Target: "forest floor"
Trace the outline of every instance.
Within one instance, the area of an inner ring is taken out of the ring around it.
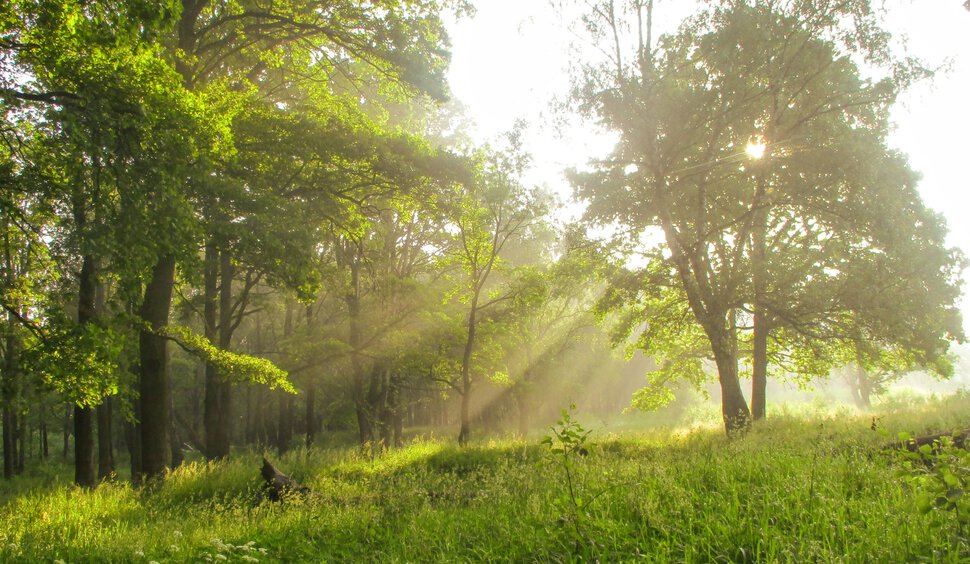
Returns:
[[[886,447],[903,431],[916,435],[970,427],[970,394],[962,393],[944,399],[875,414],[878,431],[872,431],[873,415],[809,417],[775,414],[744,437],[730,440],[714,429],[646,434],[591,435],[583,440],[580,427],[566,425],[568,454],[552,443],[503,441],[481,443],[462,449],[440,442],[421,441],[374,458],[353,449],[298,451],[273,462],[313,492],[308,497],[292,496],[280,504],[260,500],[260,453],[236,452],[231,461],[215,464],[191,463],[171,473],[159,486],[140,489],[109,481],[91,492],[71,487],[67,465],[36,465],[11,482],[0,482],[0,562],[228,562],[619,561],[699,562],[968,561],[967,517],[942,498],[958,501],[968,482],[968,459],[932,454],[934,465],[913,461]]]

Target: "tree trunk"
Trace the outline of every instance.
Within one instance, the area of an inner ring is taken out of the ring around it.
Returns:
[[[305,410],[305,442],[308,449],[312,446],[315,438],[316,430],[315,397],[317,391],[311,378],[309,379],[306,387]]]
[[[141,452],[141,441],[140,428],[136,421],[140,420],[140,401],[135,400],[133,404],[135,421],[126,421],[124,426],[125,434],[125,439],[129,455],[130,471],[132,483],[139,484],[143,475],[141,464],[142,457]]]
[[[211,362],[206,368],[205,426],[206,430],[206,456],[210,460],[229,457],[231,433],[231,384]],[[226,244],[218,253],[218,260],[209,257],[210,251],[216,254],[215,245],[209,244],[206,248],[206,277],[205,286],[206,294],[205,310],[207,330],[210,330],[210,321],[215,322],[214,303],[215,298],[208,295],[210,290],[214,290],[213,269],[218,266],[220,284],[218,292],[219,304],[219,316],[218,329],[211,327],[213,337],[217,332],[218,338],[209,340],[223,350],[228,350],[231,342],[232,326],[231,320],[233,267],[231,260],[231,254]]]
[[[16,341],[12,330],[13,326],[12,316],[8,315],[8,333],[5,340],[5,364],[2,376],[2,390],[3,458],[4,478],[9,479],[15,475],[16,455],[15,430],[16,425],[14,404],[16,393],[15,373],[16,365]]]
[[[282,456],[289,449],[292,439],[292,426],[293,396],[285,392],[278,393],[278,420],[277,439],[276,444],[279,455]]]
[[[204,270],[203,301],[204,335],[211,344],[215,345],[218,339],[217,314],[218,291],[219,253],[215,239],[210,239],[205,246],[205,252],[203,262]],[[218,458],[217,440],[215,436],[218,423],[218,400],[217,383],[218,377],[216,365],[210,363],[205,363],[205,386],[203,422],[205,431],[206,459],[211,460]]]
[[[95,410],[89,407],[74,406],[75,463],[75,483],[80,486],[89,487],[96,485],[97,478],[94,453],[95,449],[95,436],[94,432]]]
[[[767,219],[767,207],[761,206],[753,215],[752,238],[752,279],[755,296],[754,303],[753,337],[751,415],[753,420],[763,419],[766,413],[767,366],[768,360],[767,354],[768,336],[771,329],[766,307],[767,285],[766,243]],[[760,163],[755,200],[755,205],[759,207],[767,193],[764,162]]]
[[[75,483],[80,486],[89,487],[96,486],[97,478],[95,463],[95,411],[93,407],[76,405],[74,409],[75,461]],[[94,258],[89,253],[83,256],[79,282],[77,319],[79,326],[83,327],[93,322],[96,314],[96,275]]]
[[[768,334],[770,330],[766,312],[762,306],[756,305],[755,309],[753,325],[752,381],[751,412],[752,420],[759,420],[764,418],[766,414],[767,355]]]
[[[46,460],[49,456],[49,452],[48,433],[46,417],[46,409],[41,409],[40,416],[40,425],[41,457]]]
[[[175,258],[171,256],[161,257],[153,269],[152,277],[146,288],[140,316],[151,328],[141,330],[139,342],[140,348],[140,369],[139,390],[141,401],[140,443],[141,449],[141,472],[148,478],[162,476],[171,459],[171,415],[170,411],[171,386],[168,362],[167,339],[155,333],[167,325],[175,279]]]
[[[385,424],[389,432],[389,445],[398,448],[403,446],[403,410],[401,398],[400,375],[390,375],[387,385],[386,406],[386,420]]]
[[[469,405],[472,386],[471,375],[471,361],[474,350],[477,327],[477,312],[479,296],[479,291],[476,287],[470,306],[467,327],[466,341],[463,353],[461,369],[461,396],[460,419],[460,429],[458,437],[459,446],[465,446],[469,438],[470,429]]]
[[[115,473],[115,463],[113,454],[112,419],[112,402],[111,397],[106,397],[97,409],[98,431],[98,444],[99,460],[98,477],[102,480],[109,477]]]
[[[278,426],[276,438],[276,444],[278,453],[282,456],[289,448],[292,438],[292,424],[293,401],[292,395],[285,392],[278,392]],[[285,340],[293,334],[293,317],[295,304],[292,298],[287,297],[283,331],[283,336]]]
[[[721,330],[709,334],[717,368],[722,397],[722,416],[726,432],[731,435],[747,430],[750,424],[750,413],[740,385],[738,370],[737,347],[736,337],[731,330]]]
[[[513,394],[516,400],[518,417],[518,436],[524,439],[528,434],[530,423],[530,414],[531,406],[528,400],[528,392],[524,389],[519,389]],[[530,385],[526,383],[519,388]]]
[[[26,412],[22,412],[18,418],[17,439],[19,444],[17,450],[18,457],[16,471],[19,474],[24,472],[25,468],[25,458],[28,447],[28,442],[29,430]]]
[[[14,420],[13,411],[8,403],[4,402],[2,409],[3,437],[3,456],[4,478],[11,479],[15,473],[16,447],[14,437]]]
[[[63,434],[62,432],[63,441],[62,458],[66,461],[68,457],[70,441],[69,439],[71,435],[73,414],[73,405],[67,403],[62,426]]]
[[[855,377],[856,380],[854,388],[856,392],[857,404],[860,408],[869,411],[871,407],[872,384],[866,371],[861,365],[857,365]]]
[[[359,444],[364,445],[373,441],[373,429],[371,423],[371,415],[368,408],[365,387],[367,376],[360,348],[362,344],[360,321],[360,267],[357,254],[350,259],[351,286],[345,298],[348,308],[349,336],[348,343],[351,349],[351,369],[353,381],[353,398],[355,402]]]
[[[458,437],[458,442],[460,446],[466,446],[470,435],[470,425],[469,408],[470,394],[466,391],[461,394],[460,413],[460,429]]]

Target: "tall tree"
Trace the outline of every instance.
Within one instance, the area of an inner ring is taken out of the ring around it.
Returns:
[[[482,321],[489,311],[516,297],[518,288],[503,281],[499,274],[506,268],[507,262],[503,255],[510,243],[528,236],[530,231],[541,228],[546,203],[535,193],[525,188],[519,179],[525,164],[525,158],[517,149],[513,135],[513,147],[506,153],[500,153],[483,162],[479,174],[470,182],[464,183],[447,205],[449,221],[453,226],[455,242],[446,260],[456,265],[456,295],[465,310],[465,327],[459,374],[454,386],[460,397],[460,428],[457,441],[462,445],[467,444],[471,431],[470,402],[476,379],[476,348],[479,344],[479,332]]]
[[[896,64],[890,77],[876,82],[862,79],[852,57],[892,66],[886,38],[867,2],[831,3],[764,2],[715,4],[684,23],[676,34],[662,38],[656,51],[642,25],[652,4],[636,1],[626,8],[610,1],[597,3],[585,21],[611,48],[606,62],[588,66],[576,90],[580,107],[622,135],[613,159],[593,173],[572,175],[582,196],[591,202],[587,218],[643,231],[653,229],[663,237],[665,252],[657,263],[676,284],[709,343],[720,381],[724,424],[729,433],[747,427],[752,415],[742,394],[738,371],[739,343],[751,314],[754,322],[755,416],[763,416],[768,331],[784,318],[807,327],[820,320],[807,312],[817,295],[784,293],[793,287],[821,289],[820,280],[840,280],[825,286],[831,297],[843,284],[850,259],[857,267],[874,262],[862,251],[880,246],[872,215],[854,201],[876,202],[876,194],[892,193],[891,201],[912,203],[879,210],[886,219],[917,230],[927,216],[908,181],[877,176],[879,165],[895,159],[884,146],[886,111],[900,87],[920,72],[918,68]],[[930,268],[925,274],[952,288],[954,267],[944,259],[939,277]],[[796,269],[788,287],[780,281],[801,261],[815,270]],[[843,304],[826,312],[866,309],[862,304]],[[941,239],[924,238],[925,247],[943,250]],[[947,291],[938,307],[953,312]],[[825,162],[810,159],[812,152],[830,155]],[[622,48],[632,34],[630,57]],[[854,214],[840,213],[843,206],[852,206]],[[933,328],[938,336],[953,326]],[[843,260],[841,268],[826,266]]]

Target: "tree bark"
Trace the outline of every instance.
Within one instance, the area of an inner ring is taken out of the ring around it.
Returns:
[[[62,448],[62,458],[66,461],[68,457],[70,442],[70,438],[73,427],[72,423],[73,417],[73,405],[67,403],[64,415],[62,428],[63,432],[62,435],[63,439]]]
[[[233,267],[228,244],[217,250],[214,244],[208,244],[206,248],[206,275],[205,286],[206,294],[205,311],[207,330],[218,338],[210,338],[210,342],[225,350],[230,347],[233,323],[231,319]],[[206,455],[209,460],[225,458],[230,455],[231,423],[231,384],[211,362],[206,367],[206,386],[204,419],[206,432]],[[218,327],[214,327],[215,317],[214,307],[215,298],[208,293],[215,290],[214,271],[218,267],[219,284],[218,295],[219,306]],[[210,256],[210,252],[218,255],[218,259]]]
[[[766,414],[767,362],[767,354],[768,334],[770,330],[766,313],[761,305],[756,305],[755,309],[753,325],[752,381],[751,412],[752,420],[759,420],[764,418]]]
[[[41,455],[42,458],[46,460],[49,456],[49,450],[48,433],[45,409],[41,412],[40,425]]]
[[[316,431],[316,421],[315,404],[316,388],[311,378],[306,385],[305,412],[305,444],[308,449],[312,446],[315,439]]]
[[[471,372],[471,362],[474,350],[477,327],[477,321],[478,305],[480,289],[476,287],[470,306],[467,327],[466,341],[463,352],[461,371],[461,395],[460,418],[460,429],[458,437],[459,446],[466,446],[470,433],[470,417],[469,408],[472,385]]]
[[[75,483],[80,486],[89,487],[95,486],[97,482],[95,459],[95,409],[89,406],[74,405],[75,461]],[[94,258],[89,254],[85,254],[82,259],[82,265],[79,282],[77,321],[82,329],[87,325],[93,322],[96,314],[95,308],[96,300],[96,275]],[[83,227],[83,221],[79,221],[79,227]]]
[[[113,410],[111,397],[106,397],[97,409],[98,433],[98,449],[99,457],[98,478],[102,480],[111,476],[115,473],[115,464],[113,452],[112,415]]]
[[[768,360],[767,354],[768,336],[771,329],[766,307],[767,291],[766,237],[767,225],[767,207],[763,205],[767,192],[764,163],[760,163],[755,200],[755,205],[760,207],[754,212],[752,232],[752,279],[755,296],[754,300],[751,415],[753,420],[763,419],[766,413],[767,366]]]
[[[74,406],[75,464],[75,483],[80,486],[89,487],[95,486],[97,482],[97,476],[95,462],[95,436],[94,432],[95,410],[89,407]]]
[[[514,396],[516,401],[518,418],[517,424],[519,437],[525,438],[528,434],[530,423],[530,413],[531,405],[528,397],[530,393],[523,388],[530,385],[528,382],[520,384],[519,389],[514,390]]]
[[[349,334],[348,343],[351,349],[351,367],[353,382],[353,396],[355,403],[358,432],[359,444],[364,445],[373,441],[373,431],[365,389],[365,384],[367,376],[360,348],[362,344],[360,296],[360,266],[356,249],[348,261],[351,275],[351,286],[345,298],[348,308]]]
[[[150,478],[162,476],[171,459],[171,415],[170,411],[171,385],[168,364],[167,339],[156,332],[167,325],[175,279],[175,258],[169,255],[160,258],[153,269],[151,279],[146,287],[140,316],[150,327],[140,331],[140,369],[139,390],[141,401],[140,443],[141,449],[141,473]]]
[[[741,388],[738,373],[738,366],[736,337],[729,329],[709,335],[718,371],[718,375],[722,397],[722,416],[726,432],[730,435],[745,431],[749,427],[751,418],[749,410]]]
[[[278,397],[278,423],[276,447],[279,454],[281,456],[288,451],[292,440],[293,426],[292,413],[294,408],[292,395],[285,392],[279,392]]]
[[[11,479],[15,473],[16,449],[14,438],[14,422],[13,411],[8,403],[4,402],[2,410],[3,436],[3,470],[5,479]]]
[[[17,452],[18,456],[16,471],[19,474],[24,472],[26,455],[28,448],[28,442],[27,438],[29,434],[29,427],[26,412],[22,412],[18,418],[17,436],[18,446]]]
[[[289,449],[292,438],[292,413],[294,408],[292,395],[282,391],[277,393],[278,401],[278,425],[276,437],[276,446],[280,457]],[[295,305],[293,298],[287,298],[283,332],[284,339],[289,338],[293,332],[293,318]]]
[[[853,388],[855,393],[853,394],[856,398],[858,407],[868,411],[871,407],[872,383],[866,371],[861,365],[857,365],[855,372],[855,385]]]
[[[14,404],[16,392],[15,376],[16,362],[16,340],[12,330],[13,322],[8,315],[8,333],[5,340],[5,363],[2,381],[3,466],[4,478],[9,479],[15,475],[16,458],[15,427],[16,426]]]

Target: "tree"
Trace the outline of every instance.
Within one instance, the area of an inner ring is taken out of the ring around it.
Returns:
[[[725,427],[728,433],[746,428],[752,416],[741,390],[738,371],[739,343],[751,318],[754,323],[755,416],[763,416],[768,331],[781,320],[807,329],[828,319],[831,328],[849,312],[873,311],[873,304],[849,303],[836,297],[844,289],[851,262],[860,276],[889,246],[872,219],[911,227],[934,257],[947,256],[941,240],[922,227],[928,216],[905,176],[879,175],[880,166],[900,160],[884,147],[886,111],[898,90],[919,73],[919,68],[897,64],[891,77],[875,82],[861,79],[851,57],[859,56],[876,63],[893,64],[883,34],[866,2],[812,4],[770,2],[717,4],[686,22],[677,34],[662,38],[656,52],[642,23],[651,19],[652,2],[633,2],[625,13],[612,1],[596,3],[585,21],[596,37],[611,44],[607,63],[587,65],[575,93],[582,109],[622,135],[612,160],[592,173],[572,174],[580,195],[591,202],[587,215],[590,221],[619,224],[638,232],[653,229],[664,239],[664,253],[655,265],[665,286],[674,281],[708,343],[717,368]],[[954,262],[946,258],[923,273],[952,291]],[[935,294],[936,311],[954,312],[950,290]],[[745,163],[747,146],[768,150],[762,163]],[[624,32],[632,27],[632,57],[623,56]],[[925,326],[937,335],[945,334],[953,324]],[[873,210],[855,202],[873,203]],[[840,212],[847,205],[855,213]]]
[[[475,179],[460,186],[461,190],[451,196],[445,205],[455,240],[446,260],[456,266],[455,296],[460,300],[466,312],[464,339],[458,380],[450,383],[461,397],[459,445],[467,444],[470,432],[470,401],[476,377],[475,357],[480,325],[484,316],[501,304],[515,298],[517,293],[515,285],[504,285],[496,279],[505,266],[502,254],[510,243],[529,234],[530,230],[540,228],[545,204],[537,195],[526,190],[517,179],[525,163],[522,157],[514,152],[514,147],[511,153],[494,155],[492,159],[485,161]]]

